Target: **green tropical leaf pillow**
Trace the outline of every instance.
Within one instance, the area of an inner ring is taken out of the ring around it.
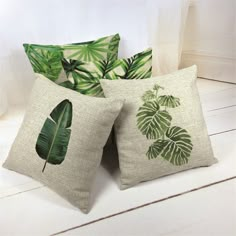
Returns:
[[[196,83],[197,66],[193,66],[167,75],[151,78],[147,80],[131,80],[127,81],[119,80],[114,81],[106,80],[101,80],[101,84],[106,97],[115,98],[121,98],[125,99],[125,103],[121,112],[116,120],[115,125],[116,140],[119,156],[119,161],[121,173],[121,188],[124,189],[132,186],[140,182],[154,179],[166,175],[197,167],[208,166],[216,162],[213,154],[202,111]]]
[[[71,90],[61,87],[47,79],[38,78],[34,85],[29,103],[24,120],[10,151],[8,157],[3,166],[6,168],[31,177],[47,186],[67,200],[73,205],[81,209],[84,213],[88,213],[90,209],[89,199],[92,185],[95,178],[96,172],[101,160],[104,146],[110,133],[114,121],[118,115],[123,104],[123,100],[117,99],[96,98],[83,95]]]
[[[103,91],[100,84],[100,79],[116,80],[117,79],[125,79],[129,80],[134,79],[143,79],[150,78],[152,73],[152,51],[150,48],[127,59],[107,60],[100,60],[88,62],[83,61],[79,60],[67,59],[62,59],[62,64],[68,79],[60,84],[60,85],[74,90],[86,95],[102,97],[104,96]]]
[[[119,42],[120,40],[119,34],[115,34],[115,35],[104,37],[93,41],[78,43],[62,45],[49,45],[27,44],[23,44],[26,53],[30,62],[35,73],[40,74],[53,81],[58,83],[65,78],[61,63],[61,59],[64,58],[87,61],[102,60],[117,60]]]

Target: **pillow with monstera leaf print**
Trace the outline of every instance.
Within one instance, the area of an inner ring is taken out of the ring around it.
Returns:
[[[116,144],[118,149],[120,170],[121,170],[121,188],[124,189],[132,186],[140,182],[149,180],[193,168],[204,166],[208,166],[216,162],[212,150],[206,127],[204,120],[196,83],[196,66],[194,66],[166,75],[152,78],[145,80],[118,80],[114,81],[106,80],[101,80],[101,84],[106,97],[115,98],[121,98],[125,99],[124,105],[115,123]]]
[[[61,63],[61,59],[64,58],[87,61],[102,60],[113,60],[117,59],[119,42],[120,40],[119,34],[115,34],[115,35],[104,37],[93,41],[78,43],[62,45],[49,45],[27,44],[23,44],[26,53],[35,73],[42,75],[47,78],[57,83],[59,83],[64,80],[65,76]]]
[[[123,79],[129,80],[136,79],[143,79],[150,78],[152,73],[152,50],[150,48],[146,50],[126,59],[118,59],[113,61],[109,60],[102,60],[87,62],[79,60],[65,59],[62,60],[62,64],[68,79],[60,84],[65,87],[75,90],[83,94],[93,96],[104,97],[103,91],[100,84],[100,79],[106,79],[110,80]]]

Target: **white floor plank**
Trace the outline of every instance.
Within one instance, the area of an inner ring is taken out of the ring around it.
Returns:
[[[236,106],[234,107],[229,108],[222,110],[218,110],[207,113],[205,113],[205,118],[208,130],[208,134],[210,135],[230,130],[236,129]]]
[[[206,94],[212,93],[231,88],[236,87],[236,85],[234,84],[227,83],[215,81],[199,78],[197,80],[197,85],[199,89],[199,91],[201,95]]]
[[[209,168],[201,168],[187,171],[141,184],[133,188],[124,191],[120,191],[115,180],[104,168],[100,168],[93,191],[92,204],[93,208],[88,215],[84,215],[80,211],[73,208],[68,203],[46,188],[41,188],[0,199],[0,220],[1,224],[0,232],[11,235],[38,235],[47,235],[94,220],[112,214],[134,207],[179,193],[210,183],[230,177],[235,175],[236,171],[236,146],[234,146],[236,139],[236,132],[230,132],[219,135],[213,136],[212,141],[216,155],[219,159],[219,163]],[[31,218],[30,224],[25,223]],[[14,229],[8,225],[14,225]]]
[[[204,111],[210,111],[216,109],[232,106],[235,106],[236,104],[236,85],[235,87],[219,91],[218,92],[214,92],[207,94],[200,95],[201,100]]]
[[[92,235],[101,236],[145,236],[214,236],[236,236],[236,180],[232,180],[230,181],[203,189],[161,202],[142,208],[120,215],[80,228],[61,234],[59,235],[70,236],[74,236],[78,235],[83,236],[88,236]]]

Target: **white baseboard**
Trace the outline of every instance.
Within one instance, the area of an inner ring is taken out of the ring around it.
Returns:
[[[194,64],[198,65],[198,77],[201,77],[216,80],[234,83],[236,83],[236,58],[223,56],[224,55],[216,55],[208,52],[200,51],[183,51],[181,61],[180,68],[188,67]]]

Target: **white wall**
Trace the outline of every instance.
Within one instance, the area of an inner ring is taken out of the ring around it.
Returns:
[[[4,87],[10,104],[22,103],[26,102],[35,79],[31,66],[24,52],[22,43],[55,44],[59,44],[88,41],[104,36],[119,33],[122,38],[119,52],[121,57],[128,56],[141,51],[149,46],[147,36],[147,20],[145,0],[48,0],[0,0],[0,46],[1,50],[0,57],[0,87]]]
[[[185,32],[181,67],[185,67],[192,64],[197,64],[199,71],[198,75],[202,77],[236,83],[236,0],[193,0],[191,3],[187,20]]]

